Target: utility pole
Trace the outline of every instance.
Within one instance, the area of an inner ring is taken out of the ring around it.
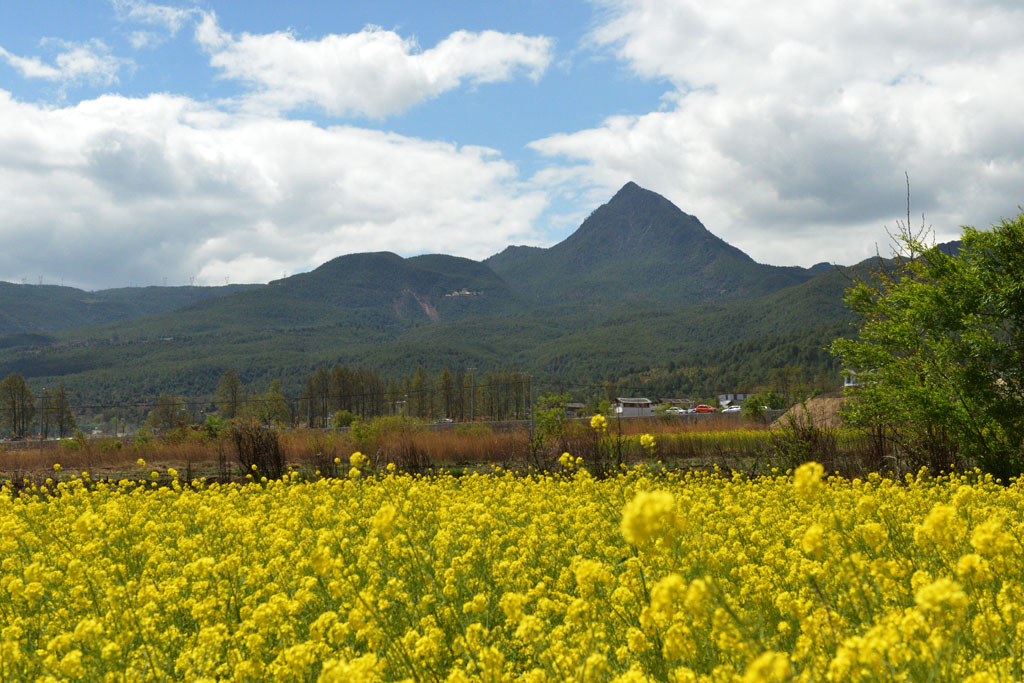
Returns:
[[[530,433],[531,445],[534,441],[535,421],[534,398],[533,393],[532,376],[527,375],[530,397]]]
[[[526,419],[527,411],[527,395],[528,391],[524,388],[521,392],[523,400],[522,413],[522,419]],[[529,379],[529,374],[525,377]]]
[[[475,367],[471,367],[467,369],[471,372],[471,403],[470,420],[471,422],[475,420]]]
[[[42,409],[40,419],[40,428],[39,432],[40,444],[40,451],[42,451],[44,439],[44,430],[48,427],[47,404],[48,397],[46,392],[46,388],[44,386],[41,396],[41,405]]]

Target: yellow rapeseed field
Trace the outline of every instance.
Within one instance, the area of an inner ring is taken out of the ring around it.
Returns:
[[[824,478],[821,467],[810,462],[791,473],[752,479],[709,473],[670,473],[640,468],[598,481],[568,455],[561,474],[521,476],[504,473],[425,477],[367,471],[366,459],[354,458],[348,479],[303,482],[293,475],[281,481],[225,485],[157,485],[148,479],[104,485],[79,475],[56,485],[0,494],[0,678],[4,681],[278,680],[285,681],[676,681],[1021,680],[1024,636],[1024,565],[1022,555],[1024,484],[1000,485],[977,473],[910,480]]]

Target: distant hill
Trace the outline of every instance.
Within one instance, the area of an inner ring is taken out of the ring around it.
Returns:
[[[838,382],[838,369],[825,348],[835,336],[853,333],[842,297],[854,273],[872,266],[871,260],[849,270],[822,263],[808,269],[759,264],[657,194],[629,182],[564,241],[549,248],[511,247],[481,262],[439,254],[403,258],[388,252],[342,255],[309,272],[261,285],[232,288],[157,288],[90,293],[69,289],[6,285],[0,305],[6,326],[0,338],[0,377],[13,370],[23,373],[34,387],[65,383],[79,400],[119,401],[171,392],[192,396],[210,396],[223,370],[233,367],[247,384],[262,390],[271,379],[283,378],[286,389],[297,393],[305,376],[321,364],[359,366],[390,376],[411,374],[420,364],[433,373],[443,368],[489,370],[512,368],[533,374],[542,386],[630,386],[649,393],[704,393],[744,390],[766,383],[782,368],[799,367],[806,377]]]
[[[482,263],[464,258],[445,255],[428,255],[406,258],[387,252],[348,254],[334,259],[309,272],[282,279],[228,296],[207,299],[164,315],[138,321],[120,328],[133,337],[141,332],[160,337],[228,330],[288,330],[325,327],[381,330],[455,319],[486,312],[500,312],[511,306],[515,297],[503,280]]]
[[[71,328],[138,318],[173,310],[194,302],[251,289],[259,285],[232,285],[220,287],[156,287],[120,288],[89,292],[69,287],[46,285],[29,285],[0,282],[0,335],[22,333],[53,332]]]

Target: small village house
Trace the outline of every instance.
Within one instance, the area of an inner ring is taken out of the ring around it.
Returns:
[[[612,404],[615,409],[616,413],[623,417],[646,417],[655,415],[653,402],[647,398],[626,398],[618,397]]]

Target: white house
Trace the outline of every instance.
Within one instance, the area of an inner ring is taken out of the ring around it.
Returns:
[[[612,404],[615,409],[616,413],[624,417],[643,417],[655,415],[653,402],[647,398],[626,398],[618,397]]]

